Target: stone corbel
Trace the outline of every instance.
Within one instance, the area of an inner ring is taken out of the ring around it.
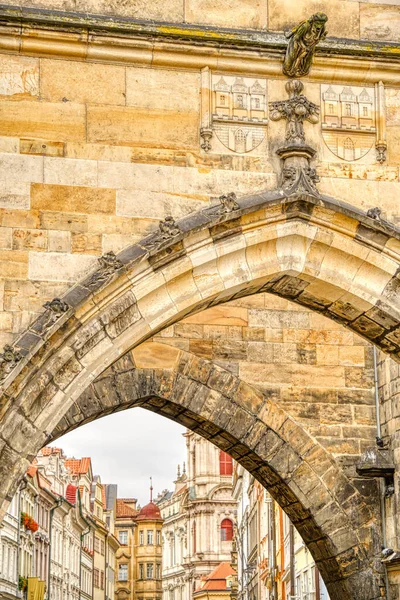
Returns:
[[[201,122],[200,135],[202,139],[201,147],[207,154],[211,149],[211,138],[213,137],[212,122],[212,105],[211,82],[211,73],[209,67],[204,67],[201,72]]]
[[[376,127],[377,131],[376,138],[377,161],[382,165],[387,159],[386,153],[387,149],[386,126],[385,94],[384,85],[382,81],[381,81],[375,85],[376,107]]]

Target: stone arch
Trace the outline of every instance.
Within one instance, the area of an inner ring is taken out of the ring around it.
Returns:
[[[3,388],[0,405],[0,496],[3,510],[14,492],[16,484],[37,452],[52,436],[54,429],[92,382],[129,351],[162,329],[186,316],[232,299],[261,292],[269,292],[292,300],[338,321],[377,345],[396,360],[400,362],[400,297],[399,293],[400,233],[395,226],[326,197],[301,191],[288,195],[282,190],[242,198],[238,204],[231,196],[222,197],[221,204],[190,215],[176,224],[170,219],[160,225],[160,230],[115,256],[110,254],[100,258],[100,268],[77,284],[60,299],[49,303],[46,310],[1,358],[0,377]],[[343,588],[342,598],[350,598],[347,588]],[[347,563],[350,571],[355,563],[351,558]]]
[[[330,591],[332,600],[354,598],[354,589],[358,590],[360,600],[378,598],[380,574],[374,563],[374,557],[379,555],[379,520],[375,509],[359,491],[359,484],[362,480],[353,481],[344,474],[340,466],[330,453],[283,409],[265,397],[261,392],[212,362],[170,346],[154,342],[148,342],[127,354],[106,371],[81,394],[55,428],[53,434],[55,439],[86,423],[108,414],[138,406],[169,418],[194,431],[228,453],[260,481],[283,508],[299,531],[312,554]],[[365,591],[364,595],[360,594],[361,583]],[[158,364],[154,368],[154,357]]]

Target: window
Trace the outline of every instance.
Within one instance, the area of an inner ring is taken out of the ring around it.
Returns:
[[[344,144],[344,159],[347,160],[354,160],[355,158],[355,147],[353,142],[351,138],[349,138],[349,137],[345,139]]]
[[[143,564],[139,564],[139,579],[144,579],[144,566]]]
[[[261,105],[260,98],[252,98],[252,105],[253,109],[260,109],[261,107]]]
[[[196,522],[194,522],[193,525],[192,529],[193,543],[193,553],[195,554],[197,551],[197,544],[196,527]]]
[[[232,541],[233,537],[233,525],[232,521],[228,519],[224,519],[221,524],[221,541]]]
[[[368,116],[368,107],[364,106],[363,107],[363,116],[366,117]]]
[[[147,545],[153,545],[154,541],[154,534],[153,530],[147,530]]]
[[[333,104],[329,104],[328,107],[328,113],[330,114],[334,114],[334,106]]]
[[[128,564],[120,564],[118,567],[118,581],[128,581]]]
[[[157,563],[156,566],[156,579],[160,579],[162,578],[161,569],[161,564]]]
[[[96,536],[95,535],[94,542],[94,550],[95,552],[100,553],[100,539]]]
[[[100,574],[100,587],[103,591],[104,590],[105,578],[105,576],[104,571],[101,571]]]
[[[352,114],[351,108],[351,104],[350,103],[346,103],[345,106],[345,115],[347,116],[351,116]]]
[[[99,588],[100,582],[100,576],[99,569],[94,569],[93,573],[93,577],[94,587]]]
[[[105,553],[105,543],[102,539],[101,542],[101,555],[103,555],[104,557]]]
[[[124,531],[126,530],[122,531],[119,531],[118,537],[119,541],[122,545],[127,545],[128,543],[128,531]]]
[[[161,533],[160,531],[156,531],[156,543],[157,545],[161,545]]]
[[[225,106],[226,104],[226,96],[222,95],[220,97],[220,102],[221,106]]]
[[[220,451],[219,459],[220,463],[220,475],[232,475],[233,471],[233,464],[232,457],[228,455],[228,454],[221,450]]]
[[[244,108],[244,98],[242,94],[238,94],[236,100],[236,104],[238,108]]]
[[[147,563],[146,566],[146,578],[149,579],[153,579],[154,575],[154,565],[151,563]]]
[[[139,535],[139,543],[141,546],[144,545],[144,531],[142,530],[140,530]]]

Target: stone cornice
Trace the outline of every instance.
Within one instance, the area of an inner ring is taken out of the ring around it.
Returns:
[[[63,56],[74,59],[170,68],[197,69],[207,66],[215,70],[243,73],[250,71],[259,76],[282,77],[282,61],[287,42],[283,33],[251,30],[237,30],[196,25],[134,20],[120,17],[111,17],[16,7],[0,5],[0,50],[27,55],[54,56]],[[317,81],[328,80],[371,83],[381,80],[387,84],[400,84],[400,44],[328,38],[318,46],[313,68],[308,79]]]

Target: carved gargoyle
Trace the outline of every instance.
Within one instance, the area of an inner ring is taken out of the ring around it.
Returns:
[[[283,73],[290,77],[299,77],[307,75],[310,70],[316,45],[327,36],[326,25],[328,18],[324,13],[318,12],[308,19],[303,21],[286,35],[289,39],[283,67]]]
[[[7,344],[4,348],[2,353],[0,353],[0,383],[2,383],[22,358],[22,354],[11,346]]]
[[[52,300],[46,302],[43,306],[47,311],[47,319],[45,324],[45,328],[50,328],[64,313],[68,311],[69,305],[65,302],[59,298],[55,298]]]

